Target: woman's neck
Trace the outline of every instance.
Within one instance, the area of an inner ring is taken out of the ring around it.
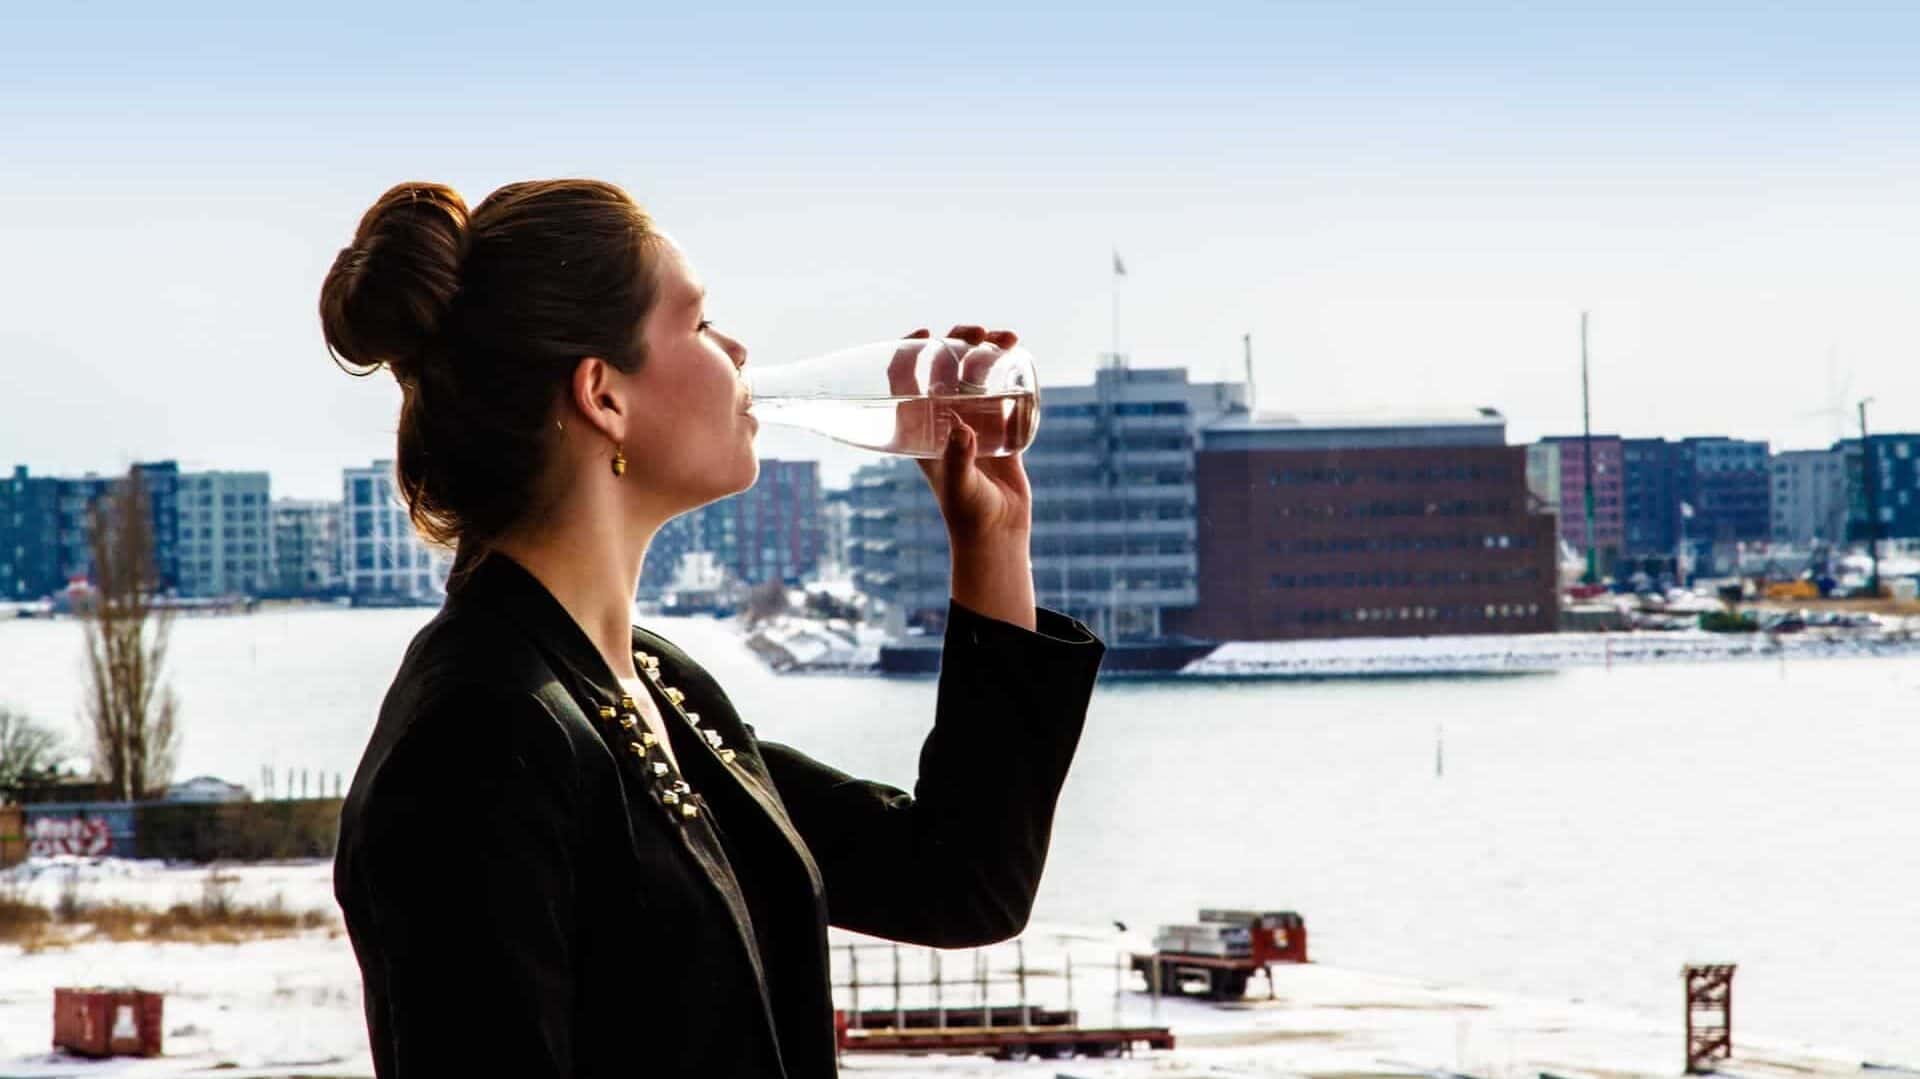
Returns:
[[[512,558],[536,578],[575,620],[601,655],[611,673],[618,678],[637,678],[632,655],[632,624],[633,604],[647,548],[660,523],[634,528],[614,513],[582,509],[578,512],[563,510],[547,515],[542,527],[528,534],[503,538],[494,544],[495,550]]]

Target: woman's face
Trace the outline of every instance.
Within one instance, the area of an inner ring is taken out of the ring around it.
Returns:
[[[739,372],[747,360],[746,348],[709,323],[705,309],[705,290],[677,246],[663,239],[657,252],[658,289],[655,304],[644,325],[645,360],[630,379],[639,410],[628,428],[629,479],[685,511],[751,488],[759,469],[752,442],[759,423],[745,411],[751,397]]]

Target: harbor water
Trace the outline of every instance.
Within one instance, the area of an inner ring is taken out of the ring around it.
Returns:
[[[1190,920],[1201,905],[1298,909],[1306,917],[1316,958],[1342,965],[1537,995],[1618,1004],[1672,1022],[1678,1046],[1682,963],[1738,962],[1736,1029],[1857,1052],[1862,1059],[1920,1064],[1920,714],[1920,657],[1653,664],[1498,678],[1102,684],[1062,803],[1036,919],[1101,926]],[[349,777],[405,644],[432,611],[317,608],[177,620],[170,662],[184,736],[177,777],[212,774],[260,789],[263,768],[331,794],[335,775]],[[649,623],[708,665],[762,737],[787,741],[854,773],[909,787],[935,698],[932,680],[772,673],[747,652],[729,626],[704,619],[655,619]],[[81,627],[72,621],[0,621],[0,701],[80,740]]]

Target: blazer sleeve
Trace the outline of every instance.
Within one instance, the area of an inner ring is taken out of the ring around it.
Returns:
[[[763,742],[759,747],[780,796],[821,870],[830,920],[835,925],[885,938],[940,947],[974,947],[1016,936],[1027,924],[1045,861],[1056,803],[1084,723],[1104,646],[1085,625],[1058,613],[1039,608],[1035,632],[992,618],[953,602],[949,609],[932,731],[924,741],[913,794],[881,783],[859,780],[779,743]]]
[[[398,1079],[489,1074],[558,1079],[575,1074],[572,1053],[574,888],[578,808],[570,743],[544,705],[531,695],[516,701],[448,701],[419,715],[384,766],[372,802],[362,860],[377,952],[384,958],[387,993],[374,1028],[390,1050]]]

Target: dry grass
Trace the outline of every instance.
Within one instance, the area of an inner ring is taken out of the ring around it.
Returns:
[[[247,940],[286,936],[303,930],[329,928],[335,920],[321,911],[293,912],[278,903],[232,906],[223,910],[209,910],[197,904],[176,904],[161,911],[118,902],[84,906],[75,922],[90,926],[95,937],[121,942],[129,941],[211,943],[237,943]]]
[[[200,901],[158,909],[120,901],[91,902],[81,895],[77,884],[65,884],[52,908],[32,902],[21,889],[0,888],[0,943],[13,943],[29,953],[87,940],[237,944],[252,940],[274,938],[317,929],[337,929],[338,921],[331,912],[320,910],[295,911],[287,909],[280,895],[265,903],[239,903],[232,898],[233,876],[210,872]]]
[[[44,907],[30,902],[20,890],[9,888],[0,890],[0,941],[19,942],[26,946],[44,936],[53,920],[52,913]]]

